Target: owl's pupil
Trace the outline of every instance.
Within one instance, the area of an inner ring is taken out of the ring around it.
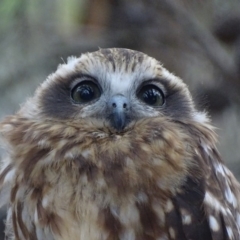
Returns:
[[[87,103],[96,99],[100,97],[101,93],[100,89],[99,88],[96,84],[91,81],[84,81],[82,82],[81,82],[74,87],[71,92],[71,96],[75,104],[76,103]]]
[[[89,86],[82,86],[80,87],[79,87],[77,91],[79,95],[79,97],[83,100],[87,102],[87,101],[91,101],[94,97],[94,93],[93,89]]]
[[[148,90],[143,94],[143,98],[145,102],[151,105],[154,105],[156,103],[158,94],[157,93],[154,89],[150,89]]]
[[[139,99],[146,103],[147,104],[151,106],[162,106],[164,102],[164,97],[163,93],[158,87],[151,84],[150,85],[146,85],[142,87],[138,94]]]

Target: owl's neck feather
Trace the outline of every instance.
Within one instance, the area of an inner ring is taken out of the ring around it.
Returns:
[[[10,181],[11,202],[20,201],[27,198],[31,199],[32,205],[23,207],[22,211],[35,211],[31,214],[39,217],[28,221],[33,221],[42,226],[47,226],[49,217],[46,209],[51,209],[56,222],[61,226],[65,216],[69,216],[72,222],[79,222],[83,215],[86,221],[91,216],[96,219],[96,226],[100,215],[94,217],[95,208],[99,208],[104,214],[103,224],[106,225],[109,218],[117,224],[116,217],[120,218],[120,210],[127,216],[135,216],[134,223],[139,216],[139,211],[155,218],[154,210],[144,207],[150,201],[155,208],[160,208],[167,203],[167,199],[178,191],[187,180],[187,176],[195,169],[197,174],[201,175],[197,170],[194,160],[197,156],[196,151],[199,139],[213,146],[215,139],[214,134],[210,135],[208,126],[197,127],[192,123],[182,123],[167,121],[163,117],[142,120],[136,123],[132,129],[122,135],[114,135],[102,129],[95,128],[90,122],[85,122],[73,124],[34,121],[17,117],[13,117],[0,124],[1,133],[7,141],[10,157],[0,176],[0,185]],[[196,139],[191,136],[196,133]],[[61,231],[56,227],[54,231]],[[183,128],[184,124],[188,128]],[[9,173],[14,170],[14,174]],[[131,209],[130,213],[127,208]]]

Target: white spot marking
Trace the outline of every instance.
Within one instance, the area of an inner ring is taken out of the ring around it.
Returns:
[[[74,159],[74,156],[72,152],[68,152],[65,154],[65,158],[70,159]]]
[[[162,225],[163,224],[165,223],[165,214],[162,207],[160,207],[162,206],[158,204],[160,203],[153,203],[152,206],[154,211],[156,212],[159,219]]]
[[[127,226],[137,222],[139,221],[139,212],[136,207],[136,206],[132,204],[129,204],[124,207],[125,208],[120,209],[119,215],[119,219],[122,224]]]
[[[38,224],[38,213],[37,209],[35,209],[34,216],[35,225],[36,224]]]
[[[222,164],[218,163],[220,164],[216,164],[215,167],[217,173],[221,173],[225,178],[226,175]]]
[[[175,239],[175,231],[171,226],[169,229],[169,233],[171,237],[171,238]]]
[[[219,225],[215,217],[214,216],[210,216],[209,219],[209,224],[211,229],[216,232],[217,231],[219,230]]]
[[[42,139],[38,142],[38,146],[41,147],[46,147],[50,146],[50,142],[46,139]]]
[[[105,181],[104,178],[100,178],[97,180],[97,184],[99,188],[102,188],[107,186]]]
[[[236,217],[238,226],[240,227],[240,214],[238,212]]]
[[[199,157],[200,155],[199,151],[195,148],[194,149],[195,152]]]
[[[180,209],[181,215],[181,216],[183,224],[188,225],[192,223],[192,217],[186,209],[182,208]]]
[[[7,223],[11,221],[12,217],[12,208],[10,207],[7,212],[7,216],[6,221]]]
[[[139,192],[137,196],[137,199],[140,201],[138,202],[146,203],[148,200],[148,196],[143,192]]]
[[[9,182],[13,179],[16,172],[16,169],[13,169],[9,171],[6,175],[4,179],[4,183]]]
[[[84,158],[88,158],[90,154],[90,150],[85,150],[81,152],[81,154]]]
[[[201,144],[205,152],[209,155],[209,153],[211,150],[210,146],[204,143]]]
[[[232,216],[232,213],[229,208],[226,208],[226,213]]]
[[[9,165],[11,163],[11,159],[9,158],[5,158],[3,159],[4,161],[1,166],[1,168],[0,171],[1,169],[0,174],[2,174]]]
[[[169,212],[173,210],[173,204],[171,200],[168,200],[166,204],[166,212]]]
[[[216,210],[216,211],[220,211],[222,214],[226,216],[227,214],[226,209],[225,211],[225,207],[221,206],[223,205],[218,201],[218,199],[213,196],[210,192],[206,192],[205,195],[204,199],[204,203],[205,203],[211,207],[212,208]]]
[[[233,193],[232,192],[229,186],[227,185],[229,184],[227,184],[225,192],[225,196],[228,202],[232,204],[236,209],[237,206],[237,200]]]
[[[49,201],[49,197],[48,196],[44,196],[44,197],[42,201],[42,205],[45,209],[48,205]]]
[[[228,226],[227,228],[226,226],[227,233],[229,238],[232,239],[233,239],[234,235],[233,234],[232,228]]]
[[[161,159],[157,158],[153,158],[152,163],[156,166],[162,166],[163,165],[163,161]]]
[[[183,224],[187,225],[191,224],[192,221],[192,217],[189,215],[182,215],[182,220]]]
[[[110,210],[114,217],[115,216],[117,218],[119,218],[119,209],[118,208],[114,206],[110,206]]]

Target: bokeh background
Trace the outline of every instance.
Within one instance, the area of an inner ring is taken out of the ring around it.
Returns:
[[[67,57],[73,55],[78,56],[85,52],[95,51],[100,48],[121,47],[142,51],[160,60],[166,68],[182,78],[188,85],[199,109],[208,111],[214,125],[219,136],[219,149],[225,161],[229,167],[240,180],[240,39],[240,0],[207,0],[203,1],[195,0],[43,0],[0,0],[0,119],[18,110],[20,103],[33,94],[37,86],[52,72],[57,68],[58,64],[66,61]],[[4,219],[4,211],[1,211],[0,218]],[[3,231],[0,229],[0,238],[3,239]]]

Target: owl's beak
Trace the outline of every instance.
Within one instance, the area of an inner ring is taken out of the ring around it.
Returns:
[[[108,107],[110,111],[110,113],[109,117],[111,126],[119,132],[123,130],[126,126],[126,125],[129,121],[127,115],[128,117],[129,109],[129,102],[127,98],[124,96],[119,94],[114,96],[109,100]]]

